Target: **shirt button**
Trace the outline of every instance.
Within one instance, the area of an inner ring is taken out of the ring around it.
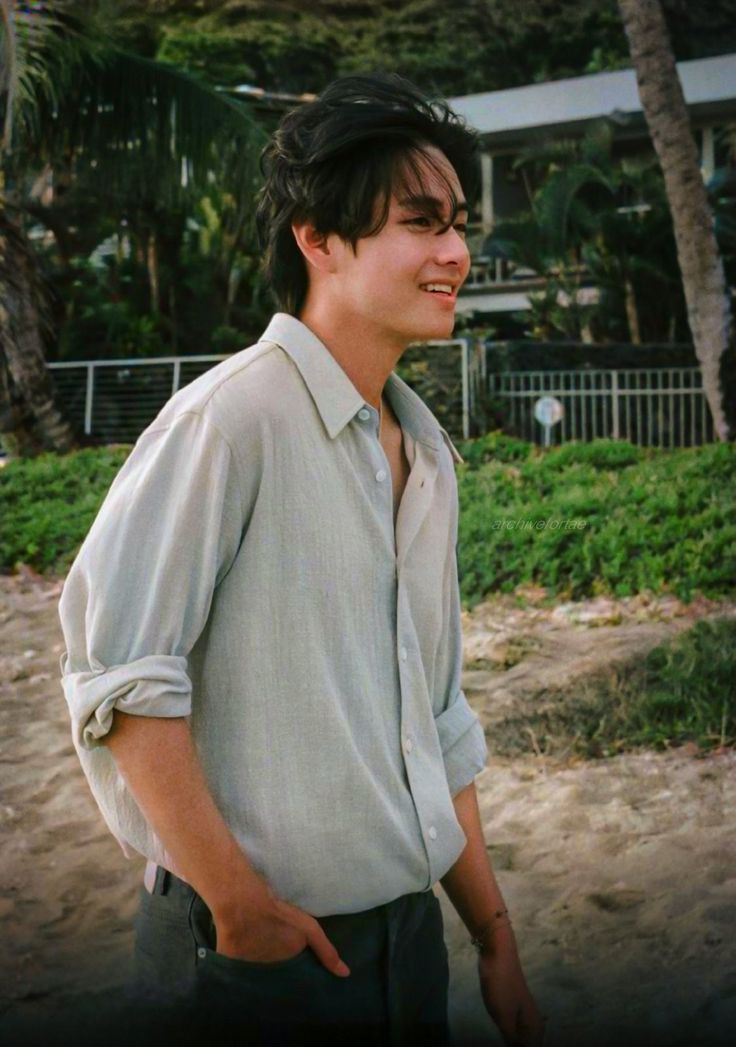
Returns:
[[[361,421],[366,421],[370,419],[370,413],[368,409],[364,408],[358,412],[358,416]]]
[[[405,751],[407,752],[411,752],[413,748],[413,744],[411,739],[407,738],[405,742]]]
[[[376,472],[375,477],[378,482],[381,482],[385,480],[387,475],[386,470],[381,469]]]
[[[437,831],[435,827],[434,826],[430,826],[428,833],[431,839],[434,840],[437,838]]]
[[[400,654],[401,660],[406,661],[408,657],[408,653],[406,647],[402,646],[400,649]]]
[[[200,947],[197,951],[198,956],[202,959],[206,957],[206,949],[202,947]]]

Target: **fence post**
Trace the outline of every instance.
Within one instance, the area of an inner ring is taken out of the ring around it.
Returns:
[[[463,437],[466,441],[469,437],[470,394],[469,383],[469,338],[461,338],[462,354],[462,423]]]
[[[92,432],[92,418],[93,406],[94,384],[94,363],[87,364],[87,376],[85,400],[85,408],[84,429],[85,435],[89,436]]]
[[[612,415],[612,435],[613,439],[620,439],[619,420],[619,399],[618,372],[616,369],[609,372],[611,375]]]
[[[173,365],[172,396],[178,391],[180,380],[181,362],[180,358],[175,358]]]

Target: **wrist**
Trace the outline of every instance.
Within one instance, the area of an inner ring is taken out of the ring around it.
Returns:
[[[237,886],[229,884],[226,890],[222,890],[208,898],[205,901],[216,923],[221,924],[237,922],[242,918],[244,913],[257,914],[261,915],[275,910],[277,899],[269,884],[255,872],[251,871],[247,877],[242,876],[234,878]]]
[[[510,918],[507,909],[503,908],[495,911],[471,933],[471,943],[480,956],[493,953],[500,944],[514,942],[514,936]]]

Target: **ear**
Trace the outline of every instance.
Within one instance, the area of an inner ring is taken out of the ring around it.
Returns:
[[[319,271],[324,272],[333,272],[336,264],[335,247],[336,237],[332,234],[326,234],[318,233],[312,224],[306,222],[296,222],[291,225],[295,240],[307,263]]]

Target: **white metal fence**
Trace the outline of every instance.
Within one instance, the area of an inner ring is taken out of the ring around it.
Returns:
[[[569,371],[517,371],[488,373],[485,377],[486,391],[490,402],[506,420],[505,429],[526,440],[542,442],[543,428],[533,417],[534,402],[542,396],[554,396],[562,402],[565,410],[564,419],[552,429],[552,443],[600,438],[624,439],[636,444],[669,448],[700,445],[715,440],[712,420],[702,389],[701,373],[697,367]]]
[[[534,403],[540,396],[555,396],[564,404],[565,417],[552,431],[552,443],[610,437],[648,446],[673,447],[698,445],[715,440],[712,421],[702,390],[701,376],[698,367],[676,368],[489,372],[482,342],[473,346],[467,338],[431,344],[457,350],[457,370],[456,438],[483,433],[484,404],[495,417],[502,417],[504,430],[533,442],[542,442],[543,431],[533,414]],[[47,365],[67,414],[79,432],[99,442],[133,443],[173,393],[228,356],[222,355],[58,362]],[[450,387],[444,382],[444,395]]]
[[[136,359],[99,360],[49,363],[48,367],[65,413],[79,432],[100,442],[133,443],[173,394],[217,363],[227,358],[228,354]]]
[[[133,443],[173,394],[230,354],[63,362],[52,362],[47,365],[66,414],[78,432],[100,443]],[[416,376],[423,396],[443,400],[438,406],[442,422],[456,438],[467,438],[471,431],[471,391],[469,381],[469,338],[433,342],[411,347],[404,359],[414,359],[425,350],[433,350],[433,380],[428,380],[425,368],[419,368]]]

